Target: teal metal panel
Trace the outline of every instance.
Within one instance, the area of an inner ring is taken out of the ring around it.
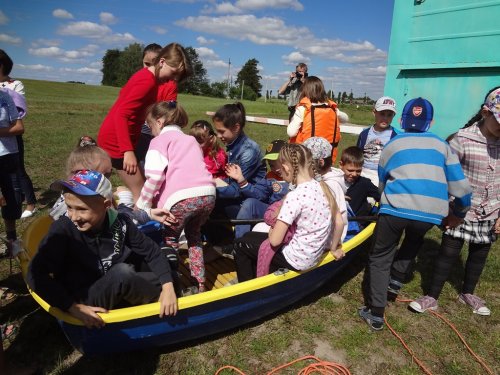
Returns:
[[[444,137],[458,129],[478,110],[486,92],[492,87],[500,85],[500,0],[491,1],[449,0],[401,1],[397,0],[394,6],[392,29],[384,94],[395,98],[400,111],[408,99],[420,96],[430,99],[435,108],[435,123],[431,130]]]

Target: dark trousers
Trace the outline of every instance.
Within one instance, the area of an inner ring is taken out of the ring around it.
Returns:
[[[256,278],[256,272],[258,253],[261,243],[268,237],[268,233],[252,232],[247,232],[242,238],[236,239],[234,244],[236,268],[239,282],[250,280]],[[270,267],[270,273],[274,272],[280,268],[284,268],[295,271],[297,270],[287,262],[281,250],[278,250],[273,257]]]
[[[18,147],[18,158],[19,156],[18,162],[17,171],[13,178],[18,180],[13,182],[14,186],[18,189],[20,188],[25,198],[27,204],[36,204],[37,200],[35,194],[33,184],[25,168],[24,155],[24,142],[21,134],[16,136]]]
[[[393,269],[406,271],[412,261],[416,256],[426,234],[433,226],[433,224],[386,215],[383,214],[379,216],[375,230],[375,239],[369,254],[368,266],[367,268],[369,281],[368,294],[368,302],[369,306],[376,315],[383,315],[384,310],[387,303],[387,291],[392,264]],[[395,261],[398,243],[404,231],[405,238],[398,253],[398,257]]]
[[[18,154],[8,154],[6,155],[0,156],[0,188],[6,201],[6,205],[1,207],[2,218],[9,220],[15,220],[20,218],[22,210],[22,195],[19,189],[15,189],[14,182],[16,179],[18,161]],[[7,232],[9,240],[11,238]]]
[[[464,243],[464,239],[458,239],[443,233],[440,251],[436,260],[433,272],[432,283],[428,294],[437,300],[454,264],[458,258]],[[491,244],[481,244],[469,243],[468,255],[465,267],[465,274],[462,289],[462,293],[468,293],[473,294],[480,277],[484,268]]]
[[[132,306],[155,302],[158,300],[161,290],[160,282],[154,273],[150,272],[136,272],[133,265],[125,263],[121,263],[113,266],[103,277],[98,280],[89,288],[87,296],[83,303],[93,306],[98,306],[108,309],[112,309],[117,307]]]

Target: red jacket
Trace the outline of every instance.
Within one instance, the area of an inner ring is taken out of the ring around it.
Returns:
[[[145,121],[146,111],[149,106],[156,102],[159,84],[155,77],[147,68],[143,68],[133,75],[121,90],[117,99],[104,120],[100,128],[97,139],[98,145],[106,151],[113,158],[118,159],[123,158],[124,152],[134,150],[140,135],[142,125]]]

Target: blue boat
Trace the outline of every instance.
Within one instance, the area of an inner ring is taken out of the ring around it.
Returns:
[[[255,321],[288,307],[322,286],[333,278],[362,251],[361,244],[371,237],[375,224],[371,223],[363,230],[342,245],[347,255],[341,260],[335,261],[330,253],[326,253],[321,262],[315,268],[302,272],[283,270],[242,283],[226,286],[229,281],[236,276],[233,260],[220,258],[207,262],[206,269],[209,291],[199,294],[178,298],[179,310],[175,317],[158,318],[159,302],[138,306],[112,310],[105,314],[100,314],[106,324],[103,329],[88,329],[78,320],[63,311],[48,304],[39,296],[30,290],[31,295],[44,309],[56,318],[69,341],[81,353],[90,355],[141,350],[150,348],[171,346],[225,331]],[[47,231],[52,221],[47,216],[36,219],[26,230],[23,236],[25,250],[19,257],[24,276],[30,259],[35,253],[39,243]]]

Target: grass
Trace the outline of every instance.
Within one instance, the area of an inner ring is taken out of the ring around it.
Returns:
[[[361,256],[331,283],[290,309],[250,325],[213,337],[178,347],[90,358],[83,357],[69,345],[54,319],[46,313],[36,309],[37,305],[29,296],[21,297],[0,309],[0,323],[23,320],[18,335],[8,347],[7,356],[16,364],[38,364],[44,374],[213,374],[221,367],[229,364],[239,368],[247,374],[263,374],[280,365],[306,355],[316,355],[324,360],[342,363],[354,374],[399,374],[414,375],[422,373],[388,329],[373,334],[357,316],[357,308],[364,302],[360,288],[367,256]],[[63,177],[65,159],[82,134],[94,135],[119,91],[115,88],[25,80],[29,112],[25,122],[27,130],[25,136],[27,169],[33,180],[42,209],[40,215],[54,202],[55,195],[47,189],[51,181]],[[455,301],[463,275],[465,253],[455,266],[440,299],[440,312],[452,322],[495,373],[500,373],[500,353],[498,276],[500,272],[500,247],[497,241],[492,249],[476,293],[487,300],[492,312],[492,317],[475,316],[464,306]],[[416,315],[408,311],[404,303],[393,303],[387,310],[387,319],[434,374],[484,374],[482,369],[443,322],[429,314]],[[415,272],[404,289],[404,296],[410,298],[418,297],[430,281],[433,260],[439,248],[440,232],[435,228],[429,234],[415,264]],[[227,101],[219,99],[180,95],[178,100],[188,111],[191,120],[207,118],[206,111],[214,111]],[[285,127],[248,123],[246,132],[263,147],[272,139],[286,139]],[[282,118],[288,117],[285,102],[274,100],[270,102],[244,102],[248,114]],[[0,261],[0,286],[9,286],[20,292],[27,291],[16,267],[13,275],[9,275],[9,262],[5,259]],[[372,119],[370,108],[342,106],[354,123],[369,124]],[[355,143],[355,136],[344,134],[341,149]],[[296,365],[284,374],[298,373],[300,366]],[[18,224],[21,233],[30,220]],[[222,374],[234,374],[225,370]]]

